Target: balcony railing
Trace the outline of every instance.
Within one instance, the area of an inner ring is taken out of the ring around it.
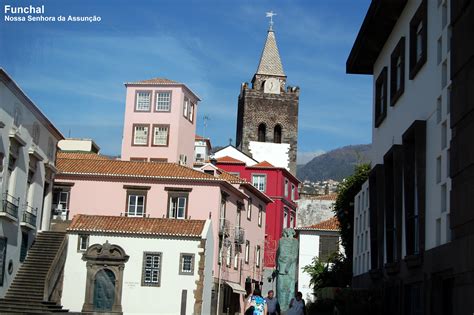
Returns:
[[[219,221],[219,235],[224,236],[228,236],[229,234],[229,225],[230,227],[229,221],[224,218],[220,218]]]
[[[63,208],[59,205],[53,204],[52,211],[52,213],[53,219],[60,220],[68,220],[69,218],[69,209]]]
[[[32,226],[32,227],[36,227],[37,213],[37,208],[34,208],[30,206],[27,204],[25,204],[22,220],[22,222]]]
[[[18,211],[20,199],[12,196],[7,193],[4,193],[3,195],[1,212],[8,215],[13,218],[18,219]]]
[[[237,227],[239,226],[235,227],[235,234],[234,239],[235,243],[240,245],[245,243],[245,230],[241,227]]]

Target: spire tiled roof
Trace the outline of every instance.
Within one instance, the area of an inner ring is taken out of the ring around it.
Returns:
[[[279,53],[274,32],[271,30],[269,30],[267,36],[267,37],[256,74],[270,75],[281,76],[285,76],[285,75]]]
[[[168,236],[193,237],[200,237],[204,228],[206,220],[186,220],[162,218],[130,217],[114,216],[92,215],[85,215],[79,214],[74,217],[67,231],[70,232],[87,232],[110,233],[133,234],[145,235]]]

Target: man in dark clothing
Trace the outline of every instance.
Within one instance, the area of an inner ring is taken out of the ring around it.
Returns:
[[[268,315],[279,315],[281,314],[280,310],[280,306],[278,301],[277,298],[274,297],[274,292],[275,291],[271,290],[269,292],[268,290],[268,295],[265,299],[267,303]]]

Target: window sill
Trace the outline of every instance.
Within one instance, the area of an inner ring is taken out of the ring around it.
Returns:
[[[400,270],[400,263],[401,262],[398,261],[394,262],[386,263],[385,266],[384,266],[387,273],[388,274],[395,274],[399,272]]]
[[[412,255],[409,255],[405,256],[404,260],[408,268],[415,268],[421,266],[423,261],[423,257],[422,254],[416,254]]]

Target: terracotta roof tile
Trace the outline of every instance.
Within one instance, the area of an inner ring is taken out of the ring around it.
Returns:
[[[275,166],[270,163],[266,161],[263,161],[259,163],[252,166],[253,167],[272,168],[275,168]]]
[[[336,201],[337,197],[337,194],[336,193],[332,193],[332,194],[325,195],[321,195],[314,198],[317,200],[321,200],[332,201]]]
[[[337,217],[332,217],[332,218],[310,226],[298,228],[300,230],[315,230],[334,231],[339,231],[340,229],[339,221],[338,221]]]
[[[134,162],[133,161],[86,159],[78,159],[58,158],[56,162],[56,166],[58,170],[58,175],[68,174],[83,175],[121,176],[132,177],[153,178],[176,179],[206,180],[209,181],[224,181],[220,179],[208,174],[183,166],[173,163]]]
[[[246,163],[242,161],[229,156],[225,156],[217,159],[217,163],[226,164],[244,164]]]
[[[173,236],[200,237],[204,228],[206,220],[184,220],[176,219],[133,217],[110,216],[90,215],[83,215],[79,214],[74,217],[67,231],[70,232],[89,232],[112,233],[134,234],[164,236]]]
[[[219,173],[220,171],[221,173],[219,176],[219,178],[223,179],[233,184],[239,184],[248,183],[246,180],[234,175],[227,172],[225,170],[219,169]]]
[[[126,84],[180,84],[179,82],[172,80],[171,80],[164,78],[151,78],[153,79],[142,80],[134,82],[130,82]]]
[[[91,152],[68,151],[67,151],[58,151],[56,157],[59,159],[81,159],[102,160],[110,160],[110,158],[106,156],[101,155]]]

